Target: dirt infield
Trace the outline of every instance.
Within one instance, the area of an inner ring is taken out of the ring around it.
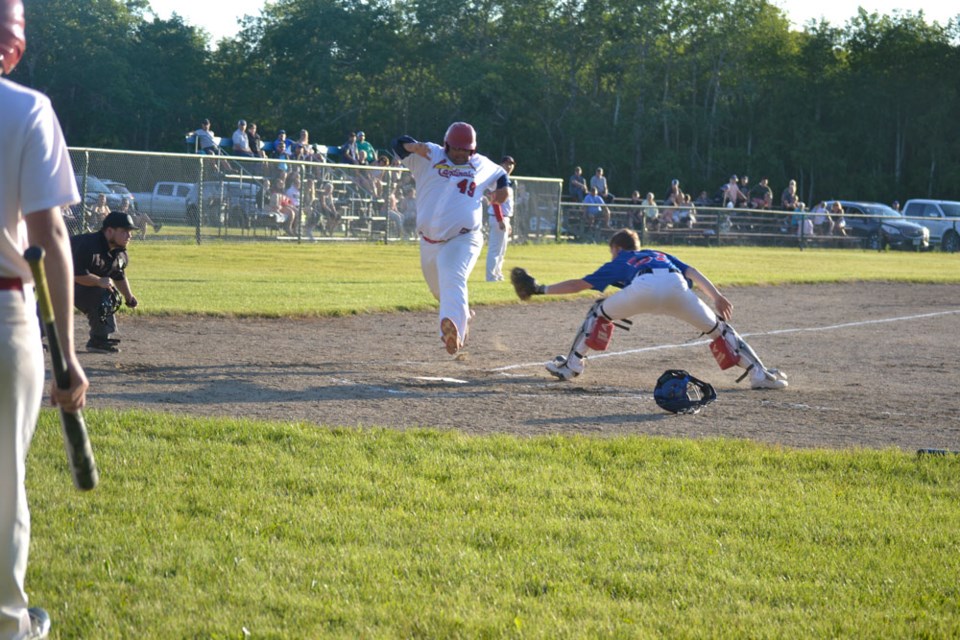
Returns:
[[[91,381],[91,407],[140,408],[189,414],[258,418],[332,425],[448,428],[476,434],[653,434],[696,438],[715,436],[742,438],[797,447],[938,448],[960,449],[960,413],[957,409],[958,354],[955,331],[960,319],[960,285],[858,284],[728,288],[726,292],[735,305],[734,324],[767,363],[790,374],[790,387],[783,391],[755,391],[735,382],[737,370],[720,371],[696,331],[658,316],[637,317],[632,332],[616,331],[610,350],[588,361],[585,374],[568,384],[554,380],[541,366],[556,354],[565,353],[590,303],[582,299],[478,308],[467,348],[457,359],[448,357],[435,333],[435,313],[378,314],[342,318],[293,320],[121,317],[122,355],[80,354]],[[715,384],[720,400],[693,417],[664,414],[653,402],[652,388],[658,375],[667,368],[683,368]],[[77,342],[85,343],[85,319],[79,318]]]

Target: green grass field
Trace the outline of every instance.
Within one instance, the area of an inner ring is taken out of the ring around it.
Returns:
[[[430,430],[410,431],[210,419],[92,409],[86,413],[101,472],[101,486],[87,494],[72,489],[55,412],[44,409],[27,465],[34,534],[27,585],[32,604],[46,607],[54,619],[54,638],[632,638],[959,637],[960,629],[960,456],[918,457],[898,451],[797,451],[732,440],[676,440],[647,437],[482,437]],[[131,281],[146,313],[208,313],[212,315],[316,315],[432,307],[413,245],[290,246],[145,244],[132,247]],[[691,249],[675,252],[723,285],[850,280],[959,281],[960,255],[745,249]],[[511,246],[508,266],[523,265],[544,282],[584,275],[607,257],[603,246]],[[480,264],[470,293],[478,304],[516,303],[509,284],[483,284]]]

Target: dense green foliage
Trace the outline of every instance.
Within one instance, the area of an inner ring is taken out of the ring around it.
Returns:
[[[732,173],[769,176],[776,194],[793,177],[807,202],[833,197],[885,200],[932,196],[960,199],[960,138],[954,134],[960,105],[960,21],[931,25],[920,15],[908,12],[886,16],[861,12],[845,25],[811,24],[793,31],[781,9],[766,0],[596,1],[543,0],[454,2],[447,0],[278,0],[245,22],[240,36],[209,46],[206,33],[175,18],[160,21],[150,13],[148,0],[33,0],[27,4],[29,52],[13,78],[48,92],[58,107],[71,145],[183,151],[183,134],[209,116],[218,134],[229,134],[240,117],[257,122],[268,139],[279,129],[310,129],[312,141],[340,145],[347,129],[364,128],[370,141],[382,148],[398,132],[436,141],[449,121],[463,118],[478,126],[482,150],[495,156],[506,151],[518,158],[520,174],[568,177],[574,164],[605,167],[614,193],[626,197],[634,189],[663,193],[674,176],[693,193],[718,187]]]
[[[101,486],[83,495],[71,486],[55,413],[45,410],[30,455],[27,479],[33,514],[32,556],[27,585],[32,601],[48,608],[63,638],[645,638],[956,637],[960,634],[959,457],[918,457],[898,451],[791,451],[735,440],[680,441],[656,438],[476,437],[425,430],[363,430],[104,411],[87,412],[101,472]]]

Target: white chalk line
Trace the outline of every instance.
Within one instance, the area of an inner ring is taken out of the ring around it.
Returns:
[[[960,309],[879,319],[866,320],[815,327],[805,327],[780,329],[763,332],[747,333],[741,334],[744,338],[756,336],[775,335],[781,335],[795,333],[830,331],[840,329],[878,324],[898,322],[956,314],[960,314]],[[589,359],[595,359],[622,356],[654,351],[695,347],[709,344],[710,340],[704,339],[675,344],[667,344],[613,352],[590,354]],[[537,367],[542,367],[548,362],[535,362],[502,366],[489,371],[501,373],[518,369]]]

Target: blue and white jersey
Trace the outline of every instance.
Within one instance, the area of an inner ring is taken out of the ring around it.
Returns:
[[[595,272],[582,278],[596,290],[601,292],[609,286],[623,288],[631,283],[638,273],[661,269],[678,271],[684,276],[689,266],[673,256],[656,250],[645,250],[633,251],[621,250],[615,259],[603,265]]]

